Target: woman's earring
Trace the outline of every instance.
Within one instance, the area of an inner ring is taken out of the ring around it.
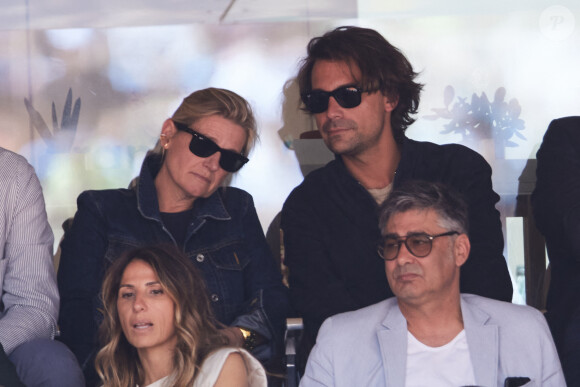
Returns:
[[[161,155],[162,153],[162,160],[165,156],[166,149],[168,149],[169,144],[169,139],[168,141],[165,134],[161,134],[160,137],[160,142],[162,145],[162,149]],[[165,144],[162,143],[165,141]]]
[[[167,149],[169,144],[169,140],[165,138],[168,137],[164,134],[161,134],[160,137],[160,142],[161,140],[162,144],[165,139],[165,144],[163,144],[163,148],[166,149]]]

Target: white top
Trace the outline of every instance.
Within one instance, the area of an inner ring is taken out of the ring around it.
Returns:
[[[267,387],[267,381],[265,372],[261,364],[248,352],[240,348],[225,347],[227,348],[221,348],[212,353],[206,358],[202,364],[200,372],[196,378],[192,387],[209,387],[214,386],[220,374],[227,357],[232,353],[239,353],[242,357],[246,366],[248,377],[248,387]],[[167,376],[145,387],[172,387],[171,376]]]
[[[393,185],[392,183],[385,187],[376,189],[368,189],[368,191],[374,199],[378,205],[381,205],[382,203],[390,193],[392,191]]]
[[[438,347],[431,347],[424,344],[419,341],[408,331],[408,338],[407,365],[405,383],[406,387],[424,386],[428,385],[432,387],[442,386],[471,386],[476,384],[474,374],[473,367],[470,356],[465,331],[463,329],[455,338],[445,345]]]

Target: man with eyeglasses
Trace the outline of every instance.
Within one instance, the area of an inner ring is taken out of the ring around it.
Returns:
[[[417,112],[422,85],[414,81],[417,75],[403,54],[374,30],[355,27],[340,27],[310,41],[307,56],[303,61],[297,78],[305,110],[313,115],[325,144],[337,157],[324,167],[309,174],[289,196],[283,207],[281,225],[284,234],[285,262],[289,268],[291,297],[295,307],[304,320],[306,340],[314,341],[319,327],[326,318],[335,314],[364,307],[393,296],[380,265],[376,260],[375,242],[379,236],[377,224],[377,208],[393,188],[407,180],[416,179],[445,182],[464,194],[468,202],[471,227],[472,249],[470,260],[462,269],[461,291],[511,302],[512,286],[503,252],[503,239],[499,214],[495,207],[500,197],[492,190],[490,166],[479,154],[461,145],[439,145],[407,139],[405,129],[415,121],[411,116]],[[301,347],[308,353],[308,343]]]
[[[460,268],[469,261],[470,247],[467,206],[461,196],[443,184],[420,181],[409,181],[396,188],[380,207],[379,226],[381,232],[376,259],[385,267],[387,279],[395,297],[362,309],[330,317],[322,325],[300,386],[476,386],[565,386],[562,370],[546,321],[540,312],[528,306],[516,305],[460,292]]]

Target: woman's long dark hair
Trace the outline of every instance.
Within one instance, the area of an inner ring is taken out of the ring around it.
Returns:
[[[127,340],[122,330],[117,308],[117,301],[121,279],[127,266],[134,260],[140,260],[151,266],[164,290],[175,303],[175,313],[174,320],[177,338],[177,344],[173,359],[174,368],[172,385],[187,387],[192,385],[198,373],[199,368],[206,355],[217,348],[227,345],[227,341],[214,325],[215,321],[202,277],[191,261],[173,246],[152,246],[135,249],[127,252],[114,262],[106,273],[102,288],[102,298],[104,319],[99,330],[100,339],[104,345],[95,358],[97,371],[105,387],[134,387],[144,383],[144,371],[136,350]]]

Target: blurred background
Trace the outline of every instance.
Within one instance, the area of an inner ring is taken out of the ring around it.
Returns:
[[[507,243],[505,253],[517,292],[513,300],[525,303],[525,276],[527,199],[535,184],[535,154],[551,119],[580,113],[580,5],[579,1],[493,0],[485,2],[408,0],[404,2],[369,0],[304,0],[282,1],[260,0],[163,1],[141,0],[79,2],[72,0],[0,0],[0,146],[24,155],[35,168],[43,186],[49,219],[55,234],[55,248],[63,233],[61,223],[76,213],[76,198],[83,190],[126,187],[138,171],[146,151],[155,144],[163,121],[172,114],[184,97],[195,90],[211,86],[230,89],[247,98],[255,108],[262,140],[250,156],[251,161],[233,178],[231,184],[249,191],[254,197],[263,228],[266,232],[291,190],[302,181],[303,174],[333,157],[318,140],[297,140],[302,132],[315,129],[313,121],[298,109],[299,97],[294,78],[309,39],[340,25],[356,25],[376,29],[406,54],[425,85],[417,121],[407,132],[410,138],[438,143],[459,142],[481,153],[494,168],[494,188],[501,196],[500,209]]]

